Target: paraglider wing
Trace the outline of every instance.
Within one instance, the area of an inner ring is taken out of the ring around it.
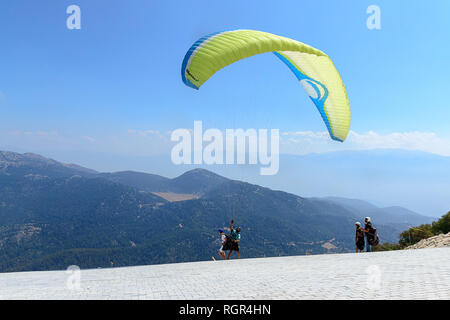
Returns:
[[[219,70],[239,60],[261,53],[272,52],[286,64],[296,76],[307,93],[318,109],[327,127],[332,139],[342,141],[346,140],[350,125],[350,107],[345,88],[340,76],[333,63],[326,54],[319,50],[295,40],[260,31],[250,30],[236,30],[216,33],[201,38],[188,50],[183,61],[181,73],[183,81],[187,86],[197,89],[215,73]]]

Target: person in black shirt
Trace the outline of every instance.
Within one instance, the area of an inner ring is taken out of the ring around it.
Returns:
[[[371,246],[369,242],[369,234],[373,227],[372,226],[371,218],[370,217],[366,217],[365,220],[365,227],[363,230],[366,236],[366,252],[371,252],[372,250]]]
[[[356,253],[361,252],[364,250],[365,242],[364,230],[362,229],[360,221],[355,223],[356,229],[356,235],[355,239],[356,247]]]
[[[236,251],[238,255],[238,259],[240,259],[240,250],[239,246],[240,238],[240,233],[241,229],[239,227],[235,229],[233,228],[234,220],[231,220],[230,228],[231,232],[230,234],[231,240],[231,248],[227,257],[227,259],[229,259],[233,251]]]

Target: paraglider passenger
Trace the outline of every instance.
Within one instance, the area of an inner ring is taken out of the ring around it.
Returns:
[[[231,232],[230,234],[231,240],[231,248],[227,258],[228,259],[230,258],[231,254],[233,251],[237,251],[238,255],[238,259],[240,259],[240,251],[239,247],[240,237],[240,233],[241,229],[239,227],[235,229],[233,227],[234,220],[231,220],[230,228]]]
[[[222,229],[220,229],[218,230],[221,237],[221,246],[219,250],[219,255],[223,258],[221,259],[226,259],[226,256],[224,251],[224,247],[228,239],[227,235],[225,235]]]
[[[356,235],[355,239],[356,247],[356,253],[361,252],[364,250],[365,242],[365,238],[364,231],[361,226],[361,224],[360,222],[356,222],[355,224],[356,228]]]

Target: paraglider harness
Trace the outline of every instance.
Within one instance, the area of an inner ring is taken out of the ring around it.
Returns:
[[[379,237],[377,230],[377,229],[371,226],[370,225],[369,230],[367,233],[367,239],[368,243],[372,246],[376,246],[378,245],[380,240]]]
[[[230,250],[234,250],[233,247],[233,240],[236,240],[237,231],[236,233],[235,229],[233,233],[233,230],[231,235],[229,235],[225,234],[226,240],[224,244],[223,245],[223,251]],[[232,236],[235,235],[235,237]]]
[[[226,234],[225,233],[226,240],[224,244],[223,243],[223,247],[222,250],[225,251],[231,250],[232,246],[231,236]]]

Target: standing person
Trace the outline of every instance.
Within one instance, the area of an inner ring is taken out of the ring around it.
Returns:
[[[222,229],[220,229],[218,230],[221,238],[221,246],[218,253],[225,261],[226,258],[226,254],[225,256],[224,248],[228,239],[227,235],[225,235]]]
[[[365,242],[365,238],[364,231],[361,226],[361,224],[360,222],[356,222],[355,224],[356,228],[356,235],[355,239],[356,247],[356,253],[361,252],[364,250]]]
[[[231,220],[230,228],[231,232],[230,234],[231,242],[231,248],[227,258],[228,259],[230,258],[231,254],[233,251],[237,251],[238,255],[238,259],[240,259],[240,250],[239,246],[240,238],[240,233],[241,229],[239,227],[235,229],[233,227],[234,220]]]
[[[371,252],[372,250],[371,244],[370,243],[372,242],[371,235],[373,227],[372,224],[371,219],[370,217],[366,217],[365,220],[365,226],[363,230],[366,236],[366,252]]]

